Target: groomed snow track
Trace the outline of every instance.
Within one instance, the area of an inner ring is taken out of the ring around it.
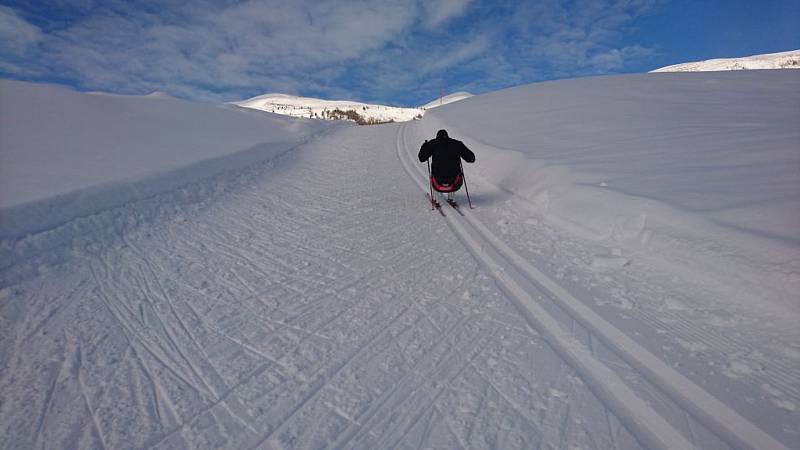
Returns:
[[[462,214],[457,214],[443,202],[446,222],[474,256],[494,278],[526,320],[582,378],[596,396],[619,417],[626,428],[647,448],[670,449],[697,448],[696,444],[692,442],[641,397],[608,365],[597,356],[593,345],[586,345],[551,314],[545,304],[551,302],[588,331],[590,344],[596,339],[638,372],[641,377],[673,401],[700,424],[733,448],[754,449],[787,449],[784,445],[668,365],[586,306],[555,281],[532,265],[493,233],[469,209],[461,208]],[[397,137],[398,158],[411,179],[424,192],[428,192],[427,176],[421,165],[415,163],[413,150],[406,145],[406,135],[410,125],[404,124],[398,128]]]

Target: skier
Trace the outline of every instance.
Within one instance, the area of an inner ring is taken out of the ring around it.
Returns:
[[[448,193],[448,202],[453,201],[452,194],[460,189],[464,182],[464,178],[461,165],[461,158],[469,163],[475,163],[475,154],[460,141],[450,138],[446,130],[442,129],[437,132],[436,138],[430,141],[426,140],[421,146],[418,156],[420,163],[432,158],[430,183],[432,188],[439,192]],[[431,198],[431,202],[436,202]]]

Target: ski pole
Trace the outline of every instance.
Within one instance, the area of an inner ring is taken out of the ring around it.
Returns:
[[[463,169],[463,166],[460,159],[459,160],[459,164],[461,171],[461,173],[464,183],[465,190],[468,201],[469,207],[470,209],[474,209],[472,205],[468,189],[467,182]]]
[[[435,205],[433,195],[432,179],[431,174],[430,163],[430,159],[428,159],[427,161],[426,159],[428,169],[429,189],[430,190],[429,194],[429,198],[431,202],[431,210],[435,209]]]

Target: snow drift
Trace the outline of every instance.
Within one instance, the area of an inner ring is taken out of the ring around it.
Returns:
[[[478,165],[467,167],[467,175],[477,174],[475,192],[508,192],[583,237],[656,250],[649,253],[667,259],[696,279],[698,272],[721,283],[735,283],[758,298],[767,298],[797,311],[797,277],[800,252],[800,159],[800,72],[791,71],[653,74],[577,79],[522,86],[475,97],[429,111],[417,132],[420,140],[433,137],[438,128],[446,128],[456,139],[461,139],[477,153]]]
[[[76,218],[171,190],[214,175],[273,157],[331,125],[325,122],[294,119],[234,107],[186,102],[163,95],[131,96],[80,93],[60,87],[4,80],[0,84],[0,239],[14,239],[53,228]]]

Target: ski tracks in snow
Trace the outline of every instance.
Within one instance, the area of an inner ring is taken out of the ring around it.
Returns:
[[[620,418],[625,426],[648,448],[706,448],[720,443],[706,433],[702,439],[695,430],[701,426],[731,447],[759,449],[765,448],[784,449],[784,445],[708,393],[645,349],[586,306],[558,283],[533,266],[492,232],[470,210],[459,215],[447,208],[446,220],[451,228],[504,289],[531,325],[544,336],[547,341],[580,375],[602,402]],[[404,124],[398,129],[397,142],[398,156],[406,172],[423,191],[427,191],[427,175],[414,164],[412,150],[407,147],[405,134],[408,126]],[[596,339],[623,361],[625,374],[617,374],[620,364],[610,364],[597,356]],[[647,397],[665,396],[673,404],[671,408],[655,405]],[[673,409],[684,410],[683,420],[675,421]],[[575,323],[580,324],[584,342],[575,332]],[[652,392],[641,393],[641,384],[649,384]]]
[[[481,222],[481,210],[442,217],[431,213],[408,175],[425,189],[424,174],[414,168],[404,125],[345,128],[299,148],[249,174],[200,207],[168,205],[175,212],[75,250],[71,260],[0,290],[0,448],[77,448],[536,448],[739,447],[782,448],[703,392],[581,306],[570,293],[529,263]]]
[[[1,290],[0,448],[438,448],[638,447],[626,429],[590,392],[579,376],[519,317],[491,275],[474,260],[454,235],[423,207],[405,173],[397,167],[396,126],[343,129],[291,152],[199,207],[171,205],[172,214],[74,250],[72,259]]]

